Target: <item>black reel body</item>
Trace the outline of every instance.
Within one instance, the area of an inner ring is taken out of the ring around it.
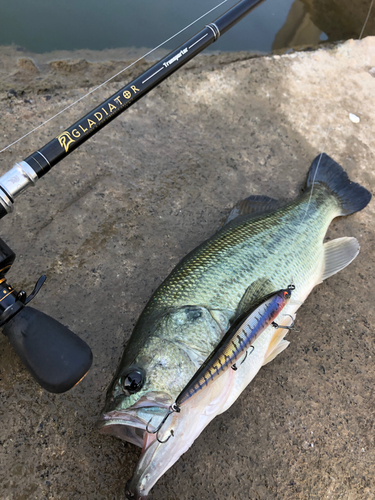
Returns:
[[[86,343],[66,327],[51,317],[27,305],[36,295],[46,280],[46,276],[40,277],[33,291],[28,297],[25,291],[16,292],[6,281],[5,275],[15,260],[15,253],[0,239],[0,325],[18,355],[35,380],[47,391],[55,393],[62,393],[77,385],[90,369],[93,358],[91,350]]]

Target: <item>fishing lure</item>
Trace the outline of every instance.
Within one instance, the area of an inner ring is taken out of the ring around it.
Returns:
[[[275,328],[280,328],[274,321],[281,311],[285,306],[290,298],[295,286],[291,284],[286,288],[270,294],[264,297],[253,306],[250,313],[248,311],[245,318],[241,316],[229,329],[217,346],[211,353],[184,388],[170,407],[166,415],[157,428],[153,431],[148,430],[152,419],[148,423],[146,431],[156,435],[157,439],[161,444],[167,442],[173,434],[173,429],[167,439],[163,441],[159,439],[159,431],[170,415],[175,412],[179,413],[182,405],[203,388],[207,386],[216,378],[230,367],[235,370],[237,370],[236,362],[245,354],[245,358],[242,360],[241,364],[246,360],[249,348],[254,349],[253,344],[258,337],[263,333],[268,326],[272,324]],[[293,325],[281,328],[291,329]]]

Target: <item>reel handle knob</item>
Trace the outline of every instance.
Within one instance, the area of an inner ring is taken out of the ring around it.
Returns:
[[[7,336],[13,347],[25,366],[38,383],[46,390],[53,393],[64,393],[79,383],[91,367],[93,356],[91,350],[87,344],[69,329],[51,317],[29,306],[25,306],[2,327],[3,333]]]

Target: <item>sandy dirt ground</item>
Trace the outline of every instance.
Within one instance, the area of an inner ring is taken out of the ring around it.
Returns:
[[[312,160],[323,149],[345,168],[351,179],[375,191],[375,37],[323,49],[255,59],[246,54],[200,56],[157,88],[58,165],[34,187],[17,200],[14,212],[1,221],[1,236],[18,256],[7,280],[17,289],[31,290],[39,275],[46,273],[49,280],[32,304],[70,327],[91,345],[95,361],[83,383],[64,395],[47,394],[31,379],[4,336],[0,336],[0,495],[3,500],[50,499],[111,500],[123,499],[125,483],[131,476],[140,452],[135,446],[98,433],[95,424],[104,404],[106,391],[136,321],[150,295],[185,254],[212,234],[235,202],[253,193],[289,200],[299,193]],[[332,222],[328,237],[355,236],[361,244],[360,255],[348,268],[316,287],[297,315],[297,331],[287,335],[291,346],[260,372],[234,405],[210,424],[186,454],[162,477],[152,491],[153,500],[308,499],[371,500],[375,495],[374,398],[375,377],[374,315],[374,202],[360,213]],[[126,58],[110,55],[105,59],[75,53],[63,60],[49,56],[42,60],[11,48],[0,49],[0,150],[77,99],[124,65]],[[0,169],[3,173],[58,134],[124,84],[150,64],[146,62],[119,77],[0,155]],[[350,112],[360,118],[359,124],[350,120]]]

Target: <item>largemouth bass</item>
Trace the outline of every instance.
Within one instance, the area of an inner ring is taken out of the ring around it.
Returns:
[[[302,195],[281,207],[274,199],[258,196],[249,197],[235,206],[222,229],[186,256],[176,267],[153,295],[139,318],[107,394],[107,401],[100,424],[101,432],[111,434],[142,447],[142,453],[126,492],[128,498],[145,499],[155,483],[191,445],[212,419],[229,408],[261,368],[286,348],[289,343],[284,338],[288,330],[270,325],[254,342],[251,354],[238,370],[228,370],[188,400],[179,413],[172,413],[160,431],[168,437],[173,430],[173,436],[162,444],[152,432],[158,427],[176,398],[243,311],[274,291],[286,288],[292,279],[295,286],[292,298],[275,321],[280,326],[288,325],[299,306],[303,303],[315,285],[346,267],[359,253],[359,244],[355,238],[346,237],[323,243],[328,226],[335,217],[347,215],[363,209],[371,199],[371,194],[363,187],[350,181],[343,168],[323,153],[315,159],[310,169],[305,189]]]

